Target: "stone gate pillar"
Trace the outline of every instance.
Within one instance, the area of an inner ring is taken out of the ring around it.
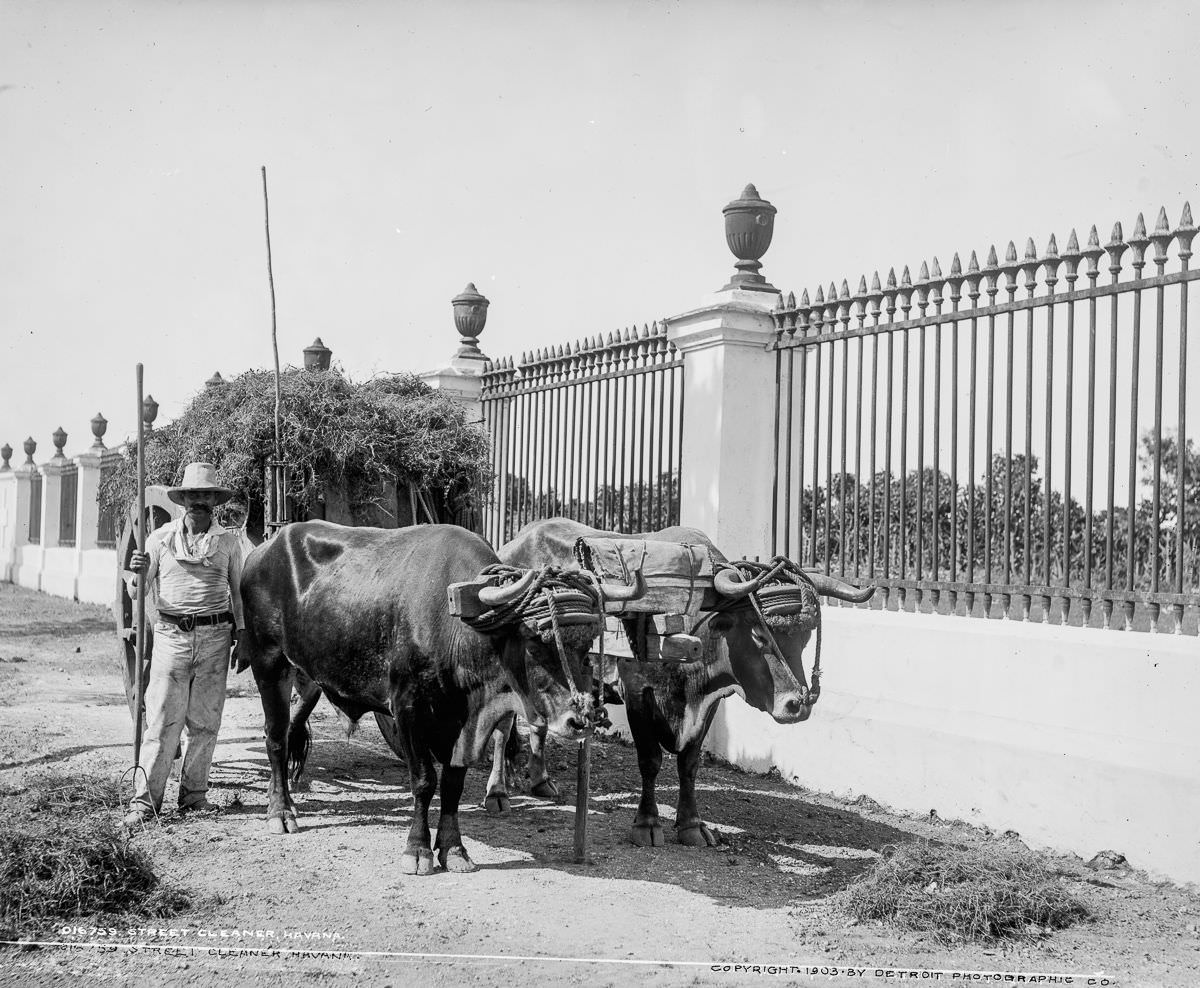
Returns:
[[[417,374],[419,378],[431,387],[445,393],[465,410],[467,423],[475,424],[483,423],[481,395],[483,386],[483,375],[489,362],[478,346],[478,338],[486,323],[489,300],[477,291],[473,283],[468,283],[464,291],[451,300],[455,325],[459,335],[459,346],[447,366]],[[478,531],[479,521],[476,511],[459,512],[455,522]],[[402,502],[397,508],[403,511]]]
[[[480,402],[482,379],[487,359],[478,346],[478,338],[486,323],[489,300],[477,291],[473,283],[468,283],[464,291],[451,300],[456,328],[460,336],[458,349],[447,366],[418,374],[419,378],[432,387],[444,392],[467,410],[469,421],[475,423],[482,421]]]
[[[774,337],[775,324],[770,314],[780,301],[780,293],[758,273],[758,260],[770,244],[775,207],[760,198],[751,184],[740,198],[725,208],[727,243],[738,259],[738,273],[704,305],[666,320],[668,338],[684,356],[680,524],[702,529],[729,558],[768,556],[770,549],[772,474],[773,467],[775,355],[767,348]]]

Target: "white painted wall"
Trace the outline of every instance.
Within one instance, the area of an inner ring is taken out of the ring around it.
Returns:
[[[785,779],[838,795],[864,794],[900,810],[987,825],[996,830],[1016,829],[1027,843],[1076,853],[1086,858],[1105,848],[1123,852],[1134,866],[1178,882],[1200,882],[1200,652],[1196,638],[828,607],[823,608],[822,696],[808,723],[783,727],[734,697],[724,703],[714,722],[707,747],[722,757],[753,771],[777,767]]]

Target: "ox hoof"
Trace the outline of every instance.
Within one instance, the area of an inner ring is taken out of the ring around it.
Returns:
[[[531,794],[536,797],[541,799],[558,801],[561,797],[561,793],[557,786],[552,780],[547,778],[534,786],[531,790]]]
[[[269,817],[267,822],[269,833],[276,834],[282,834],[287,833],[291,834],[298,833],[300,828],[293,814],[288,813],[286,814],[276,814]]]
[[[401,873],[405,874],[422,876],[432,874],[434,870],[434,861],[431,849],[427,848],[421,848],[417,850],[406,850],[401,859],[400,866]]]
[[[443,869],[451,873],[470,873],[476,871],[477,867],[470,859],[464,847],[460,846],[439,850],[439,861]]]
[[[511,808],[511,802],[507,792],[496,792],[487,794],[483,805],[486,811],[490,813],[500,814],[508,812]]]
[[[700,848],[716,846],[716,840],[709,829],[702,823],[677,829],[677,838],[680,844],[687,846]]]
[[[659,847],[664,845],[663,833],[661,825],[657,823],[651,824],[634,824],[631,833],[631,840],[634,845],[644,847]]]

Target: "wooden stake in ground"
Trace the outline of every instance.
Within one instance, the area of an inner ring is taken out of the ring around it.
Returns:
[[[587,828],[588,800],[590,781],[590,735],[577,743],[577,774],[574,843],[575,863],[588,864],[587,841]]]

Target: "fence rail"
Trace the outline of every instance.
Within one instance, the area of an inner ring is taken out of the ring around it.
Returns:
[[[1158,630],[1161,610],[1169,607],[1175,632],[1194,631],[1195,606],[1200,604],[1200,454],[1189,434],[1187,411],[1189,284],[1200,276],[1188,263],[1196,230],[1187,204],[1173,230],[1163,209],[1149,235],[1141,215],[1127,240],[1119,223],[1103,247],[1094,226],[1082,250],[1074,231],[1061,255],[1053,235],[1040,257],[1031,238],[1022,258],[1011,241],[1002,263],[993,246],[982,269],[973,251],[965,273],[957,253],[948,275],[923,263],[918,277],[861,278],[853,295],[847,282],[782,300],[776,312],[776,433],[772,539],[775,550],[857,582],[881,585],[884,604],[992,616],[997,597],[1002,615],[1053,621],[1082,624],[1111,625],[1118,604],[1124,627]],[[1179,269],[1166,273],[1172,243]],[[1098,285],[1104,256],[1111,283]],[[1145,296],[1153,300],[1151,318],[1142,311]]]
[[[679,471],[682,425],[682,359],[667,339],[665,324],[657,323],[546,349],[486,364],[481,395],[484,423],[492,435],[496,489],[483,517],[483,536],[497,546],[511,539],[523,524],[538,518],[563,515],[602,529],[642,531],[679,523]]]

